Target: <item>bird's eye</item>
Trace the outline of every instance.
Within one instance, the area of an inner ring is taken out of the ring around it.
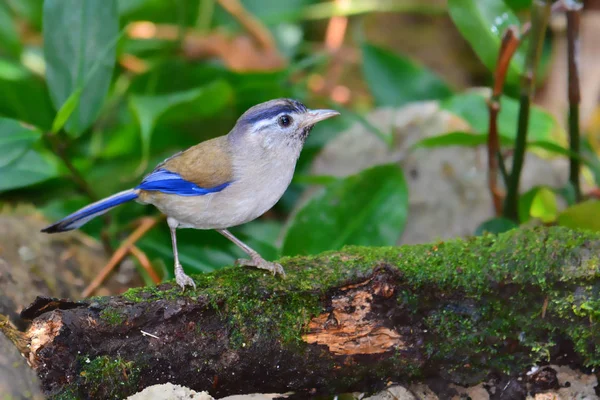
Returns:
[[[279,117],[278,122],[279,125],[284,128],[290,126],[292,122],[292,117],[288,115],[283,115]]]

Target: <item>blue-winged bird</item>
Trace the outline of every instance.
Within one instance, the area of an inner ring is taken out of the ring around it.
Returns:
[[[256,105],[245,112],[237,121],[233,129],[226,135],[205,141],[167,159],[146,176],[139,185],[89,205],[42,230],[48,233],[62,232],[79,228],[90,220],[123,203],[133,200],[143,204],[152,204],[166,215],[171,235],[175,262],[174,269],[176,281],[184,290],[187,284],[195,287],[195,283],[184,271],[179,261],[176,239],[176,228],[215,229],[242,249],[251,259],[236,260],[238,265],[255,267],[284,275],[284,270],[280,264],[266,261],[254,250],[230,233],[227,229],[254,220],[273,207],[282,196],[291,182],[297,161],[306,139],[314,125],[320,121],[339,115],[337,111],[324,109],[310,110],[300,102],[290,99],[277,99]]]

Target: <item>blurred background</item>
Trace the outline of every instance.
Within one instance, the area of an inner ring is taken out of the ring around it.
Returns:
[[[519,224],[558,224],[596,229],[598,162],[600,147],[600,1],[584,1],[579,32],[580,125],[584,164],[581,177],[586,209],[575,203],[569,184],[567,36],[565,12],[559,9],[552,13],[542,43],[527,137],[530,142],[522,174],[518,221],[497,218],[488,184],[486,141],[489,123],[488,104],[503,36],[510,26],[523,33],[531,17],[532,0],[61,0],[0,0],[0,288],[4,298],[0,313],[11,314],[40,294],[79,298],[83,295],[118,293],[132,286],[155,284],[172,277],[172,249],[166,222],[153,207],[129,203],[87,224],[81,231],[49,236],[38,230],[95,200],[137,185],[142,177],[168,156],[206,139],[226,134],[247,107],[278,97],[294,97],[312,108],[326,107],[340,110],[342,116],[319,124],[308,139],[289,190],[273,209],[257,220],[231,230],[268,259],[340,249],[344,244],[383,245],[427,242],[508,229]],[[214,231],[179,230],[178,237],[182,264],[188,273],[207,273],[228,265],[244,254]],[[526,35],[508,65],[497,121],[504,155],[508,164],[516,132],[528,40]],[[577,2],[566,1],[564,7],[577,7]]]

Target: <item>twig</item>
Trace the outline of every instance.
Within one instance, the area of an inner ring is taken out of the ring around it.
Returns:
[[[575,1],[566,1],[567,33],[568,80],[569,117],[568,117],[570,148],[572,154],[580,155],[580,131],[579,122],[580,86],[578,64],[579,36],[580,20],[582,5]],[[571,157],[569,179],[575,191],[575,198],[578,203],[581,200],[580,173],[580,162],[578,157]]]
[[[69,171],[73,180],[79,187],[89,198],[93,202],[99,200],[99,198],[77,169],[71,162],[68,156],[65,152],[65,149],[63,144],[59,142],[58,138],[54,135],[47,132],[44,137],[50,145],[50,147],[55,154],[60,158],[65,166]]]
[[[534,90],[535,74],[551,9],[551,1],[534,0],[532,7],[531,38],[525,64],[525,71],[522,81],[518,122],[513,161],[504,207],[504,216],[518,223],[518,209],[519,187],[521,172],[523,168],[529,118],[529,111]]]
[[[497,117],[501,107],[500,102],[506,76],[511,60],[520,43],[517,27],[511,26],[505,32],[500,46],[498,60],[494,76],[494,84],[491,98],[488,102],[489,114],[489,125],[487,146],[488,154],[488,183],[493,202],[495,212],[496,216],[500,216],[502,212],[502,199],[503,195],[497,185],[497,177],[499,164],[504,164],[500,150],[499,137],[497,123]],[[509,184],[505,179],[505,185]]]
[[[153,282],[157,284],[161,282],[161,279],[153,268],[151,263],[145,253],[136,246],[131,246],[130,252],[138,261],[142,267],[148,274]]]
[[[140,331],[143,337],[144,336],[148,336],[156,339],[160,339],[159,337],[155,335],[145,331],[141,330]]]
[[[148,218],[150,217],[142,219],[140,224],[121,245],[115,252],[109,261],[91,283],[86,287],[82,293],[82,297],[89,297],[102,283],[110,273],[127,254],[138,240],[154,226],[158,222],[159,218]]]
[[[545,319],[546,314],[549,303],[549,298],[546,296],[544,300],[541,314],[541,318],[544,319]]]
[[[332,16],[328,23],[325,35],[325,46],[329,52],[336,52],[342,45],[346,30],[347,26],[348,20],[346,16]],[[348,0],[334,0],[336,7],[344,8],[348,6]]]
[[[271,50],[276,49],[275,41],[268,29],[260,21],[247,11],[239,0],[218,0],[220,5],[230,14],[240,22],[240,23],[257,42],[260,45],[266,50]]]

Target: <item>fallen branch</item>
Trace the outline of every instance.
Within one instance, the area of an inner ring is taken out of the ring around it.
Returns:
[[[490,373],[528,370],[538,360],[600,366],[600,235],[561,228],[538,228],[432,244],[383,248],[351,247],[315,256],[281,259],[288,276],[283,280],[255,269],[231,268],[195,277],[198,290],[182,292],[178,286],[170,283],[151,288],[132,289],[121,296],[96,298],[78,302],[39,299],[21,315],[33,321],[26,335],[29,342],[29,361],[37,371],[47,395],[68,394],[78,398],[122,398],[155,383],[172,382],[219,396],[241,393],[283,393],[291,391],[301,396],[371,390],[392,382],[443,375],[455,383],[474,384]]]

